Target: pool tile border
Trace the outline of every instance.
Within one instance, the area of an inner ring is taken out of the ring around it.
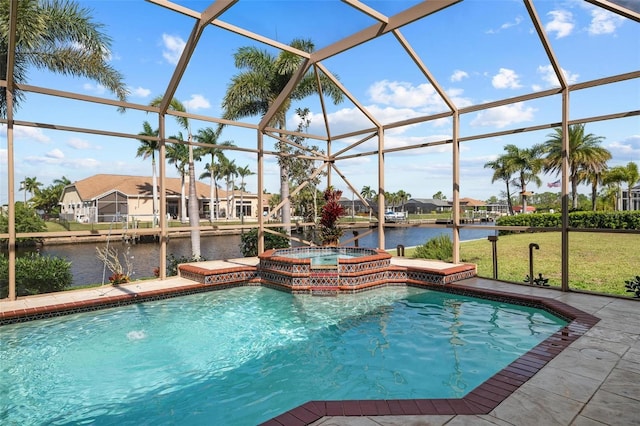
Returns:
[[[599,318],[559,301],[542,297],[521,295],[491,290],[473,288],[460,283],[443,286],[424,284],[409,284],[419,287],[517,304],[543,309],[567,320],[568,324],[520,357],[470,392],[464,398],[428,399],[319,401],[310,401],[265,422],[260,426],[291,426],[308,425],[324,417],[338,416],[433,415],[481,415],[488,414],[571,344],[599,322]]]

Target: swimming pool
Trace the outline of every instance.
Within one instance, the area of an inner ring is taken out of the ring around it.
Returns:
[[[297,296],[261,287],[242,287],[2,327],[0,335],[0,393],[5,396],[0,403],[0,421],[9,424],[44,424],[92,422],[96,424],[151,424],[170,423],[244,425],[262,422],[309,400],[460,397],[563,326],[565,322],[541,310],[409,287],[380,288],[361,294],[327,298]]]

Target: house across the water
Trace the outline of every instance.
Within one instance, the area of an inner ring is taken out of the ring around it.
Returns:
[[[97,222],[128,221],[153,221],[153,186],[151,177],[107,174],[99,174],[74,182],[64,188],[59,203],[61,207],[60,217],[65,220],[89,223]],[[258,198],[256,194],[238,191],[228,192],[217,187],[212,193],[210,185],[197,181],[196,186],[200,218],[209,218],[212,211],[215,219],[217,211],[220,217],[238,218],[243,214],[245,218],[256,217]],[[182,213],[182,193],[183,183],[181,179],[166,177],[165,182],[166,206],[167,214],[174,219],[180,218]],[[185,208],[188,201],[188,179],[184,184]]]

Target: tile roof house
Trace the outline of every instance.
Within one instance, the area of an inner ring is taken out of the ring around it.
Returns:
[[[110,222],[114,220],[130,220],[153,221],[153,201],[152,178],[148,176],[137,176],[106,174],[98,174],[72,183],[64,188],[59,203],[61,207],[61,218],[71,221],[86,222]],[[239,216],[241,197],[245,206],[245,215],[250,216],[256,211],[257,203],[257,196],[246,192],[242,194],[238,191],[228,193],[224,190],[218,189],[218,197],[221,212],[226,216],[228,200],[232,217]],[[181,210],[181,193],[182,183],[180,178],[170,178],[165,178],[167,206],[167,213],[174,218],[179,217]],[[199,202],[200,217],[208,217],[210,205],[210,185],[197,181],[196,186],[196,191]],[[184,192],[188,200],[188,182]]]

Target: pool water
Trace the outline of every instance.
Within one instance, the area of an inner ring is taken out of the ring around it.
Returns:
[[[31,322],[0,327],[0,424],[126,424],[256,425],[310,400],[437,398],[461,397],[567,323],[541,310],[409,287],[387,287],[359,294],[334,297],[298,296],[261,287],[243,287]]]

